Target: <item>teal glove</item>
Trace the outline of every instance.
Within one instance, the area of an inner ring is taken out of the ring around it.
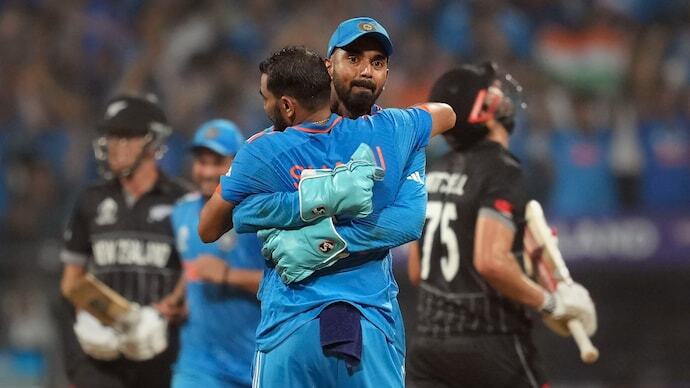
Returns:
[[[331,266],[339,259],[349,255],[346,250],[347,244],[338,234],[331,218],[325,218],[312,225],[306,226],[300,229],[289,230],[269,229],[259,231],[257,235],[263,241],[262,254],[269,260],[276,264],[275,269],[286,284],[297,282],[303,280],[318,270]]]
[[[373,152],[369,146],[362,143],[353,154],[350,161],[345,165],[338,166],[333,169],[307,169],[302,171],[299,185],[300,217],[304,222],[311,222],[322,217],[331,217],[337,215],[345,219],[367,217],[373,210],[372,200],[374,180],[383,180],[384,172],[381,168],[376,166]]]

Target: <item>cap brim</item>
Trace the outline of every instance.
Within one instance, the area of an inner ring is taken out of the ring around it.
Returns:
[[[335,46],[331,49],[327,56],[330,57],[337,48],[343,48],[351,44],[358,39],[364,36],[371,36],[377,39],[382,45],[385,53],[387,57],[391,56],[393,52],[392,42],[390,40],[386,35],[378,31],[363,31],[352,36],[347,39],[340,42]]]
[[[191,145],[190,148],[192,151],[200,149],[207,149],[212,151],[215,153],[225,157],[229,156],[233,156],[236,154],[229,151],[223,146],[216,142],[210,141],[204,142],[196,142]]]

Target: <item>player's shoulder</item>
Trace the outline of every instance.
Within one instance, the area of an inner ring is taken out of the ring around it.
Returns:
[[[183,208],[191,206],[197,203],[202,199],[202,194],[198,191],[193,191],[187,193],[178,199],[175,204],[175,208]]]
[[[116,180],[99,179],[99,180],[89,183],[80,190],[78,197],[78,202],[88,202],[94,200],[96,200],[119,193],[121,189]]]
[[[504,176],[522,176],[522,170],[520,161],[500,144],[492,141],[484,141],[476,145],[473,149],[470,155],[471,160],[467,164],[475,167],[479,170],[479,173]]]
[[[275,131],[274,132],[274,127],[270,126],[259,131],[254,134],[247,139],[246,144],[252,144],[256,143],[261,139],[265,137],[269,134],[274,134],[279,132]]]
[[[172,217],[177,220],[181,220],[191,213],[198,215],[199,203],[202,199],[201,193],[197,191],[194,191],[187,193],[181,197],[174,203],[172,211]]]
[[[286,135],[284,131],[275,131],[272,126],[254,134],[248,139],[245,145],[238,153],[249,154],[260,157],[266,155],[272,151],[275,151],[276,147],[283,147],[285,141]]]

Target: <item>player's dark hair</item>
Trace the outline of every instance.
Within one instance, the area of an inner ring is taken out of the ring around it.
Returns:
[[[307,109],[313,110],[329,103],[331,87],[331,80],[323,59],[315,52],[303,46],[288,46],[275,53],[260,63],[259,68],[260,72],[268,76],[267,87],[270,92],[277,97],[286,96],[294,97],[302,105]]]
[[[479,66],[471,65],[465,65],[447,72],[438,79],[433,86],[429,100],[447,103],[452,106],[457,116],[456,126],[443,134],[453,149],[460,150],[468,148],[486,136],[489,131],[485,124],[491,119],[495,119],[501,123],[509,133],[513,131],[514,123],[515,107],[518,101],[512,101],[520,97],[510,96],[521,91],[521,87],[508,75],[498,76],[497,67],[494,63],[487,62]],[[495,80],[500,80],[501,88],[492,86]]]

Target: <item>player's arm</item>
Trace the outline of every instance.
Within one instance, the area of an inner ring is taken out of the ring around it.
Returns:
[[[202,281],[218,284],[225,284],[242,289],[253,294],[257,293],[263,274],[263,270],[252,269],[233,268],[220,258],[212,255],[201,255],[194,261],[194,265],[196,273]]]
[[[83,278],[86,273],[85,267],[81,265],[65,263],[63,266],[63,271],[60,284],[60,287],[62,295],[65,296],[69,295],[72,290],[76,285],[81,278]]]
[[[63,264],[63,271],[60,284],[61,293],[65,296],[73,289],[80,279],[84,277],[86,273],[86,267],[92,255],[92,251],[88,226],[89,224],[88,214],[84,206],[84,193],[77,200],[74,207],[66,229],[63,236],[63,247],[60,253],[60,259]]]
[[[442,133],[454,127],[456,120],[456,114],[450,105],[444,103],[434,102],[428,102],[414,106],[417,108],[427,111],[431,117],[432,126],[431,124],[430,138]]]
[[[377,250],[385,250],[397,247],[420,238],[424,224],[427,195],[424,184],[424,173],[426,161],[424,151],[419,149],[413,156],[405,171],[395,199],[391,204],[373,213],[368,217],[354,220],[342,225],[336,225],[336,230],[348,244],[348,251],[353,253]],[[407,179],[410,177],[417,177],[414,179]]]
[[[232,223],[237,233],[254,233],[262,229],[275,228],[296,228],[308,225],[300,216],[299,196],[299,192],[280,192],[268,194],[257,194],[249,196],[233,209]]]
[[[198,229],[199,236],[203,242],[208,243],[216,241],[225,233],[232,229],[233,225],[232,218],[235,205],[233,202],[227,201],[223,198],[220,191],[216,190],[209,200],[205,204],[200,214]]]
[[[186,317],[188,313],[186,305],[186,300],[185,296],[186,290],[186,281],[184,275],[181,275],[172,291],[158,302],[153,304],[153,307],[157,309],[168,321],[175,323],[183,321]]]
[[[420,247],[418,241],[414,241],[408,244],[408,277],[412,285],[417,286],[420,284],[421,280]]]
[[[372,198],[374,181],[383,179],[383,170],[377,167],[373,152],[369,146],[362,143],[352,155],[348,164],[338,166],[333,169],[308,169],[302,171],[297,191],[266,194],[256,194],[245,198],[233,212],[233,222],[237,231],[241,233],[255,232],[269,228],[292,229],[308,225],[318,220],[335,216],[340,219],[349,219],[365,217],[373,211]]]
[[[539,310],[545,302],[545,290],[526,276],[520,267],[516,258],[511,251],[515,235],[514,228],[491,209],[483,208],[478,215],[475,236],[474,265],[479,273],[489,284],[503,295],[522,304],[529,306],[535,310]]]

